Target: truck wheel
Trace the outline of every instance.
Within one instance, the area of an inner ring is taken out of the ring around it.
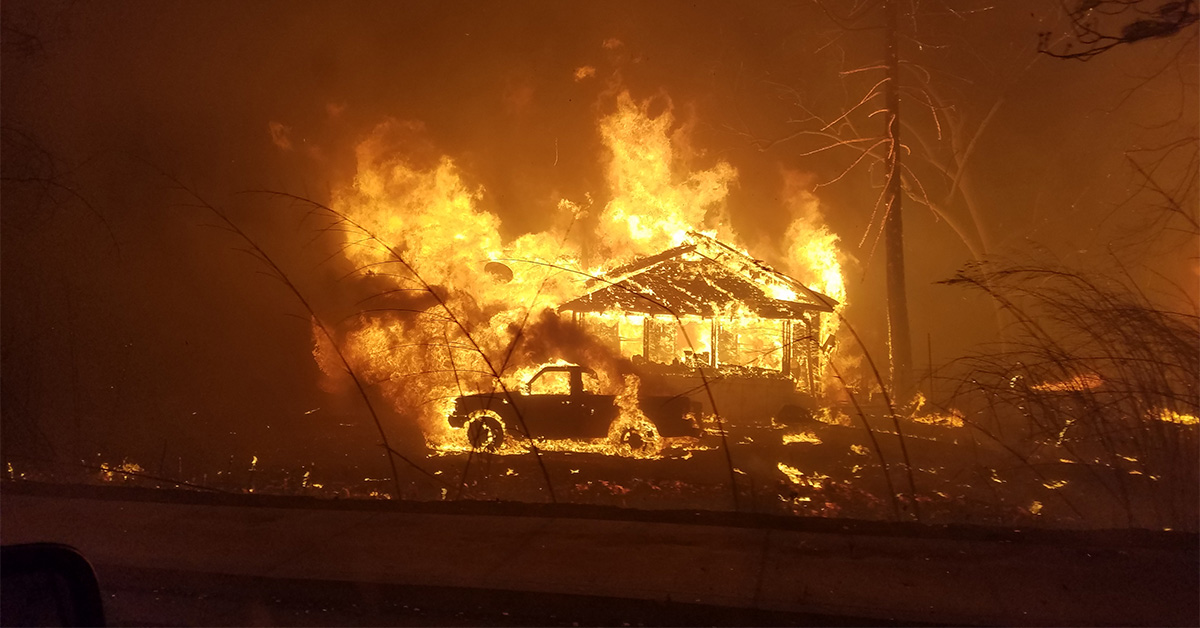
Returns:
[[[466,431],[468,441],[472,449],[493,452],[498,450],[503,445],[505,432],[503,423],[498,414],[490,410],[476,410],[470,414],[464,427]]]
[[[656,455],[662,450],[663,442],[654,425],[646,420],[628,420],[618,419],[610,429],[609,436],[610,441],[615,445],[620,455],[636,457],[650,457]]]

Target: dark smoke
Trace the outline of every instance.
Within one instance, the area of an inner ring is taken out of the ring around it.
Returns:
[[[514,325],[508,331],[516,339],[518,352],[522,364],[539,364],[559,359],[589,367],[601,376],[601,381],[619,386],[622,380],[620,376],[631,370],[629,361],[591,334],[582,326],[557,314],[551,310],[544,310],[522,330]]]

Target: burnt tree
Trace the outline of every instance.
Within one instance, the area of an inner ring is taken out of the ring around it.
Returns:
[[[900,121],[900,89],[898,19],[898,5],[896,0],[886,0],[885,55],[887,78],[883,88],[887,120],[887,144],[885,161],[886,181],[885,185],[886,211],[884,219],[889,342],[889,361],[892,395],[904,399],[911,394],[912,376],[911,338],[908,311],[904,256],[902,209]]]

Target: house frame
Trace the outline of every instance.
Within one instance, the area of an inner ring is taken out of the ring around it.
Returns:
[[[821,316],[831,314],[837,302],[738,250],[709,236],[692,232],[683,244],[619,267],[588,281],[589,292],[559,306],[559,313],[570,312],[573,319],[612,341],[612,321],[618,321],[615,341],[622,354],[647,363],[718,369],[755,369],[778,372],[809,392],[817,392],[823,348],[831,339],[821,337]],[[755,336],[761,355],[750,365],[738,349],[742,336]],[[637,337],[621,334],[621,324],[636,323],[639,316],[642,324],[640,355],[627,342]],[[663,341],[674,326],[689,347],[681,349],[678,342]],[[696,335],[697,323],[706,328],[707,339]],[[756,326],[753,334],[736,332],[735,328],[746,329],[748,324]],[[698,346],[707,347],[708,352],[697,351]]]

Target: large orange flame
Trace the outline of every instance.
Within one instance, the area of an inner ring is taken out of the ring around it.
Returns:
[[[599,121],[599,132],[607,151],[608,202],[589,228],[579,226],[588,221],[576,205],[565,199],[553,210],[569,214],[562,229],[526,234],[506,243],[500,235],[500,217],[479,208],[486,190],[468,185],[450,157],[416,158],[420,125],[391,121],[381,124],[357,149],[358,172],[352,185],[336,194],[331,207],[364,228],[346,230],[344,256],[378,292],[370,306],[338,332],[338,347],[361,382],[378,388],[400,414],[418,417],[429,445],[440,451],[468,449],[464,435],[449,427],[445,419],[455,397],[470,393],[518,389],[541,362],[559,360],[615,361],[620,355],[606,356],[600,342],[590,342],[559,322],[553,308],[584,291],[580,254],[585,247],[605,258],[601,269],[678,245],[698,230],[736,242],[723,217],[728,189],[737,176],[734,168],[723,161],[702,170],[690,170],[680,155],[680,134],[668,103],[659,115],[651,115],[651,102],[637,102],[625,91],[616,97],[614,111]],[[845,299],[836,240],[820,221],[819,211],[803,211],[788,232],[789,271],[843,304]],[[623,400],[622,421],[640,425],[631,395],[637,395],[636,381],[599,368],[602,384]],[[331,382],[347,377],[334,349],[318,334],[314,355]],[[746,346],[779,347],[778,339],[746,339]],[[817,203],[809,194],[804,203]],[[779,333],[777,325],[763,327]]]

